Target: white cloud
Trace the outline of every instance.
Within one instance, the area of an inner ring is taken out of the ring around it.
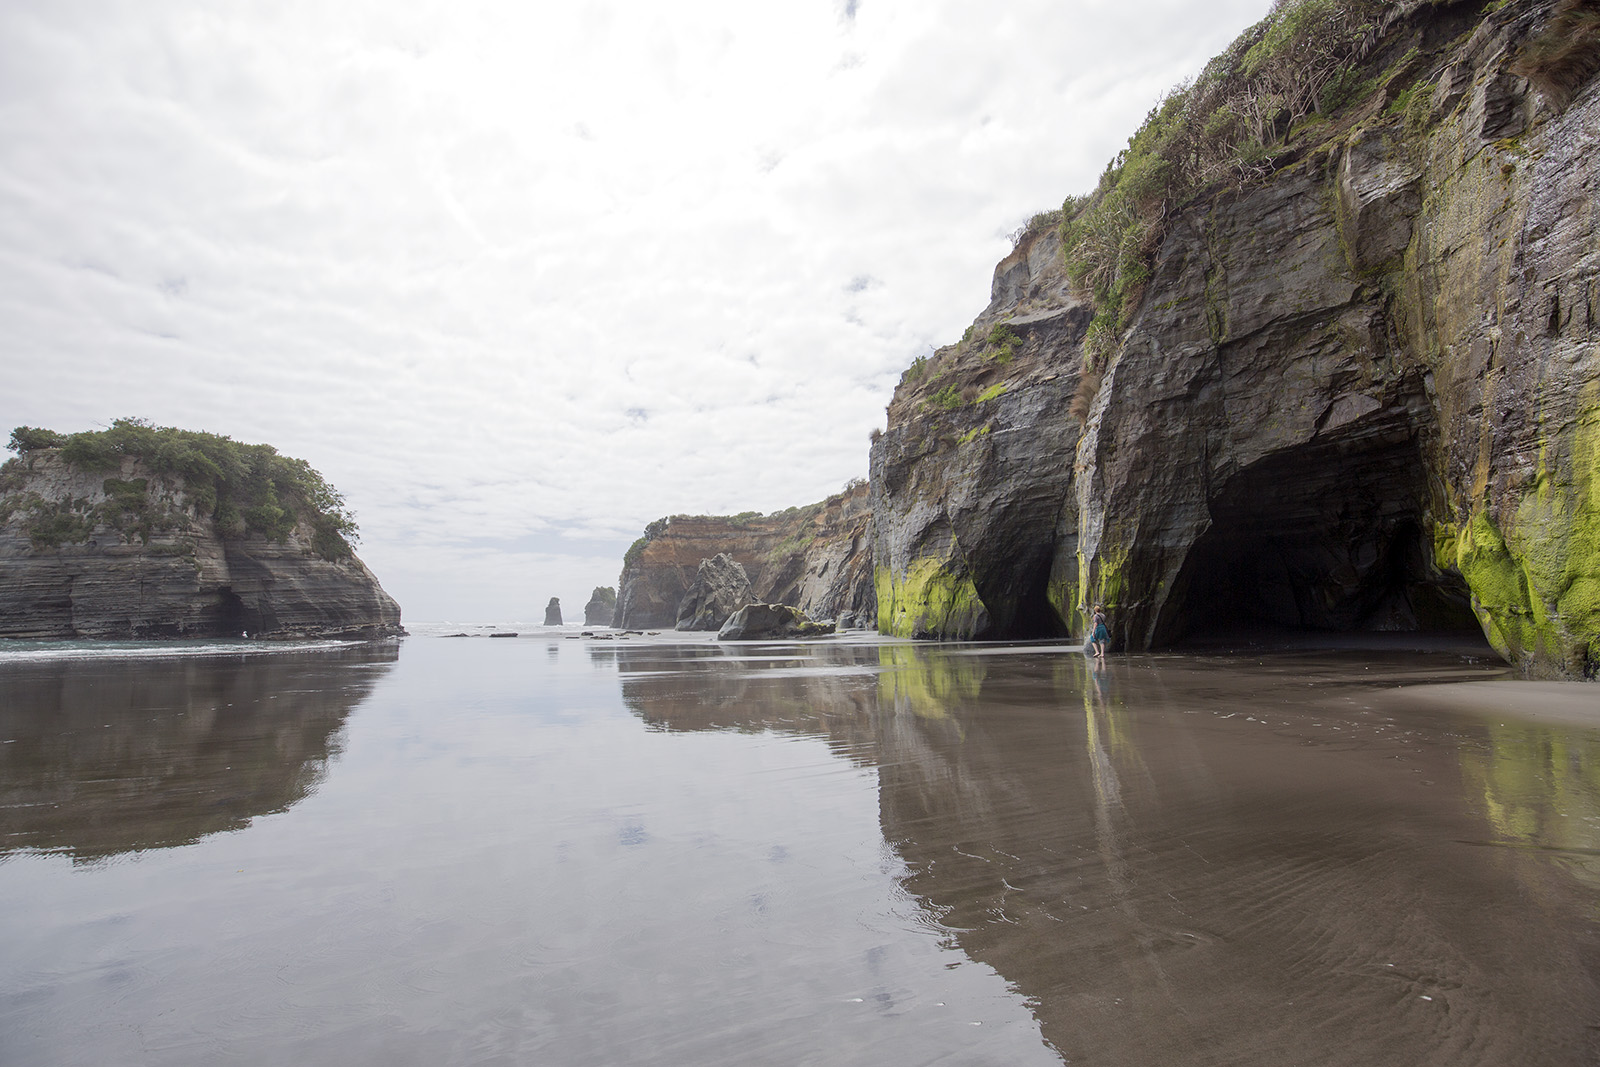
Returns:
[[[1264,12],[1266,0],[958,3],[953,0],[519,4],[512,1],[215,5],[189,0],[67,2],[0,7],[0,369],[14,386],[0,396],[0,429],[25,423],[76,431],[127,413],[264,442],[309,461],[341,488],[363,522],[363,555],[410,614],[518,613],[554,594],[579,607],[593,584],[613,584],[622,550],[645,522],[665,513],[770,510],[817,499],[866,469],[867,443],[900,370],[927,347],[954,339],[982,305],[1007,233],[1033,212],[1089,187],[1156,98]],[[539,534],[537,553],[514,547]]]

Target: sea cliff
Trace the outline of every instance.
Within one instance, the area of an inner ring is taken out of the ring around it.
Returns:
[[[963,339],[907,370],[870,457],[879,628],[889,633],[940,638],[1040,636],[1079,629],[1082,604],[1106,603],[1116,649],[1151,649],[1227,624],[1333,630],[1480,628],[1498,651],[1533,675],[1593,676],[1600,665],[1600,252],[1595,226],[1600,130],[1600,26],[1591,5],[1559,0],[1507,4],[1304,2],[1281,7],[1157,109],[1093,192],[1035,220],[996,271],[989,304]],[[1325,73],[1296,49],[1335,42]]]
[[[143,638],[220,636],[377,638],[401,633],[400,608],[351,550],[345,535],[354,528],[337,497],[308,466],[263,446],[244,446],[210,435],[160,436],[166,432],[124,420],[101,434],[12,438],[21,455],[0,467],[0,637],[63,638]],[[241,456],[243,464],[231,472],[222,467]]]
[[[872,522],[867,485],[860,482],[819,503],[767,515],[752,513],[730,516],[670,516],[650,524],[626,554],[620,578],[613,625],[620,628],[672,628],[679,622],[679,608],[694,587],[702,563],[723,554],[743,568],[755,600],[794,606],[816,619],[836,619],[848,613],[869,625],[876,614],[871,568]]]

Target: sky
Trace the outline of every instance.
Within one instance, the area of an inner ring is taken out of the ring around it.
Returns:
[[[1153,104],[1268,10],[1270,0],[567,0],[0,0],[0,435],[21,424],[75,433],[130,416],[272,446],[310,463],[343,493],[362,528],[358,552],[411,620],[538,621],[552,595],[572,621],[596,585],[615,585],[624,550],[662,515],[771,511],[818,501],[867,473],[869,438],[910,361],[956,339],[987,303],[993,268],[1026,218],[1089,189]]]

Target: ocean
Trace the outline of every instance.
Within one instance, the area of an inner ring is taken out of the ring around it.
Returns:
[[[0,1064],[695,1064],[1591,1064],[1600,1049],[1600,703],[1592,687],[1517,682],[1492,658],[1446,648],[1287,649],[1113,657],[1100,669],[1074,644],[932,645],[854,633],[811,643],[719,644],[708,635],[619,634],[602,627],[434,623],[387,643],[8,643],[0,657]]]

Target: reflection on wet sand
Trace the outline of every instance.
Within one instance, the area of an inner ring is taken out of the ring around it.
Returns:
[[[786,729],[822,735],[879,770],[881,830],[910,868],[907,884],[968,955],[995,968],[1029,998],[1046,1039],[1069,1061],[1115,1064],[1551,1064],[1592,1062],[1600,1053],[1600,969],[1594,900],[1600,851],[1600,747],[1585,727],[1508,725],[1419,713],[1393,696],[1396,685],[1485,677],[1485,671],[1449,657],[1391,654],[1119,659],[1099,670],[1073,649],[900,646],[812,651],[670,674],[662,650],[634,650],[619,660],[625,699],[644,720],[672,729]]]
[[[337,750],[344,719],[398,658],[395,643],[377,643],[336,650],[206,658],[61,660],[6,666],[0,728],[0,856],[24,850],[63,852],[84,863],[124,852],[189,844],[208,834],[241,828],[256,816],[285,810],[313,792]]]
[[[835,751],[847,757],[874,762],[873,710],[877,697],[877,649],[869,646],[826,645],[785,648],[701,645],[642,645],[634,646],[589,646],[589,656],[599,662],[616,662],[624,704],[650,728],[681,732],[718,729],[744,732],[785,731],[827,738]]]

